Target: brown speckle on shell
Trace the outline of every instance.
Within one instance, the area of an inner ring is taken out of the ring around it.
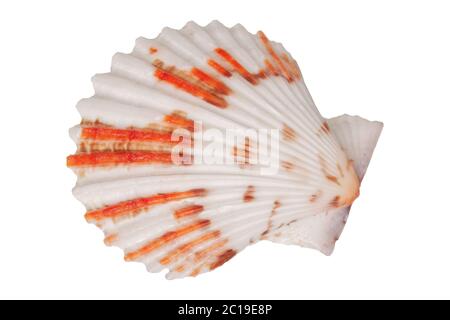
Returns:
[[[242,168],[247,168],[250,164],[250,159],[251,155],[250,150],[250,139],[249,137],[245,137],[245,143],[244,148],[239,148],[235,145],[232,150],[232,154],[234,157],[236,163]]]
[[[217,258],[215,262],[210,265],[210,270],[213,270],[222,265],[228,261],[236,255],[237,253],[236,251],[232,249],[228,249],[220,254]]]
[[[292,171],[294,167],[294,164],[292,162],[288,161],[282,161],[281,164],[284,169],[288,171]]]
[[[244,192],[243,201],[246,202],[252,202],[250,201],[254,200],[255,187],[251,185],[250,184],[247,188],[245,194]]]
[[[279,200],[275,200],[273,206],[271,213],[269,217],[267,226],[265,230],[261,233],[261,238],[263,238],[272,230],[273,226],[272,220],[275,214],[276,214],[276,210],[280,207],[281,207],[281,203]]]
[[[321,197],[323,192],[320,190],[314,194],[310,196],[309,201],[312,203],[314,203]]]
[[[340,196],[336,196],[330,201],[329,205],[332,207],[337,208],[340,206]]]
[[[328,124],[327,121],[324,121],[321,127],[321,129],[325,134],[329,134],[330,133],[330,129]]]

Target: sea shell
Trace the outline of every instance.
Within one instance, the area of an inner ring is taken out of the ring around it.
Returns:
[[[126,260],[143,262],[151,273],[169,268],[168,278],[193,276],[219,267],[249,245],[263,239],[311,247],[330,254],[341,231],[351,204],[359,194],[359,187],[382,127],[381,123],[368,121],[358,117],[343,116],[327,121],[320,115],[306,87],[296,62],[280,43],[269,41],[263,33],[251,34],[240,25],[228,28],[215,21],[203,28],[190,21],[181,31],[165,28],[156,39],[139,38],[131,54],[118,53],[114,56],[110,73],[97,75],[93,79],[95,96],[79,101],[77,106],[82,118],[81,124],[71,129],[69,133],[77,145],[77,153],[68,157],[67,164],[79,176],[73,194],[87,207],[86,220],[104,230],[106,244],[124,249]],[[228,139],[227,133],[232,129],[237,139]],[[266,139],[253,133],[271,133]]]

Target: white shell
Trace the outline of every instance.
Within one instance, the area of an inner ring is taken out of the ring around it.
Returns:
[[[126,260],[143,262],[151,272],[169,268],[168,278],[196,275],[220,266],[248,245],[263,239],[314,247],[328,254],[333,246],[328,239],[334,239],[342,230],[340,220],[359,193],[359,185],[382,127],[358,118],[341,117],[328,122],[321,117],[310,96],[296,63],[282,45],[268,40],[263,33],[249,34],[240,24],[230,29],[215,21],[203,28],[190,21],[181,31],[165,28],[155,40],[139,38],[131,54],[118,53],[114,56],[110,73],[93,76],[95,96],[80,101],[77,106],[83,120],[81,124],[71,129],[70,134],[78,147],[77,154],[68,157],[68,164],[79,177],[73,194],[87,207],[86,219],[104,230],[106,243],[124,249]],[[197,159],[204,160],[190,164],[174,163],[173,153],[176,142],[171,140],[179,128],[192,135],[194,146],[183,152],[184,160]],[[244,131],[237,133],[243,144],[226,138],[224,132],[231,129],[277,129],[280,134],[278,144],[263,140]],[[223,158],[231,164],[213,164],[214,155],[206,152],[213,133],[224,148]],[[279,152],[276,161],[267,163],[278,166],[278,170],[271,170],[262,161],[266,147]],[[331,211],[342,212],[330,219]]]

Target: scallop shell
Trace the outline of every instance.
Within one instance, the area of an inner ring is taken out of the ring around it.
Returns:
[[[86,219],[103,230],[106,244],[123,248],[126,261],[143,262],[151,273],[168,269],[167,278],[194,276],[221,266],[249,245],[263,239],[312,247],[330,254],[352,203],[359,194],[359,186],[383,125],[356,117],[344,116],[327,121],[319,113],[306,87],[298,65],[281,44],[271,41],[261,32],[252,35],[239,24],[229,29],[215,20],[204,28],[190,22],[180,30],[165,28],[156,39],[138,38],[131,54],[118,53],[113,57],[111,72],[93,76],[94,96],[80,101],[77,106],[82,118],[81,124],[71,129],[69,133],[77,145],[77,153],[68,157],[67,164],[79,176],[73,193],[87,208]],[[233,139],[228,138],[229,131],[235,134]]]

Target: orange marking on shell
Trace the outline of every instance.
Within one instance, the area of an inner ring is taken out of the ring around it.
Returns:
[[[171,146],[179,142],[175,141],[171,142],[157,141],[115,141],[112,140],[108,141],[96,141],[89,140],[85,141],[80,141],[78,146],[77,153],[109,152],[114,151],[114,152],[135,151],[151,151],[162,152],[164,151],[168,152],[172,151]]]
[[[201,205],[191,205],[179,209],[174,211],[174,217],[177,219],[179,219],[195,215],[203,211],[204,209],[205,208]]]
[[[283,60],[287,63],[289,67],[289,71],[293,74],[296,79],[300,80],[301,78],[301,74],[300,69],[295,61],[295,60],[290,59],[286,53],[283,53],[282,56]]]
[[[244,193],[243,200],[245,202],[249,202],[253,200],[254,200],[255,187],[250,185],[249,187],[248,185],[246,192]]]
[[[340,196],[336,196],[330,201],[329,205],[332,207],[337,208],[340,206]]]
[[[245,145],[243,149],[238,149],[237,145],[233,147],[232,153],[235,158],[235,161],[239,164],[241,168],[243,168],[247,167],[250,163],[250,139],[249,137],[245,137]]]
[[[249,82],[254,85],[258,83],[258,79],[257,79],[244,67],[236,60],[234,59],[232,55],[225,50],[221,48],[217,48],[216,47],[215,52],[231,65],[239,74]]]
[[[106,141],[112,140],[115,141],[128,141],[156,142],[177,143],[171,140],[171,132],[167,132],[152,130],[126,129],[119,129],[99,127],[82,127],[81,138],[84,139]]]
[[[171,84],[175,87],[192,95],[198,97],[207,102],[217,107],[222,108],[226,108],[228,104],[227,104],[226,100],[208,91],[193,83],[174,74],[169,71],[157,68],[154,73],[154,76],[160,80],[167,82]]]
[[[125,260],[130,261],[135,260],[145,255],[150,253],[155,250],[177,239],[195,231],[206,227],[210,225],[210,220],[203,219],[205,220],[199,220],[191,224],[182,227],[175,230],[164,233],[163,235],[149,242],[145,245],[138,249],[130,252],[125,255]]]
[[[282,161],[282,166],[285,170],[290,171],[292,171],[294,167],[294,164],[292,162],[286,161]]]
[[[194,261],[198,262],[198,261],[202,260],[205,256],[217,249],[222,247],[229,241],[225,239],[216,242],[205,248],[199,251],[195,252],[194,257]]]
[[[264,237],[272,230],[273,226],[272,220],[275,214],[276,214],[276,210],[280,207],[281,207],[281,203],[279,200],[275,200],[277,201],[274,201],[272,210],[270,215],[268,221],[267,225],[266,230],[261,233],[261,237]]]
[[[340,185],[339,181],[337,177],[332,175],[326,175],[326,179],[338,185]]]
[[[286,53],[282,53],[281,56],[282,59],[287,63],[289,63],[290,60]]]
[[[83,153],[88,151],[89,150],[90,150],[95,148],[91,148],[96,146],[96,144],[89,144],[82,141],[81,141],[78,146],[77,152],[78,151]]]
[[[174,271],[180,273],[184,271],[185,271],[185,267],[184,265],[180,265],[176,267],[175,266]]]
[[[346,167],[347,171],[350,170],[354,163],[354,161],[352,160],[348,160],[347,162],[347,166]]]
[[[67,158],[67,167],[93,166],[114,166],[118,165],[141,164],[163,163],[167,164],[172,162],[171,153],[167,152],[127,151],[123,151],[119,152],[100,152],[85,154],[78,154],[72,155]]]
[[[321,127],[321,129],[324,133],[328,134],[330,133],[330,129],[328,123],[325,121],[324,121]]]
[[[289,82],[293,81],[293,80],[288,70],[282,61],[273,48],[270,42],[266,36],[262,31],[258,31],[258,35],[261,41],[270,55],[277,64],[281,71],[283,75]]]
[[[275,213],[276,210],[281,207],[281,202],[279,200],[275,200],[277,201],[274,201],[274,205],[272,211],[272,213]]]
[[[190,274],[190,276],[195,277],[199,274],[200,274],[201,270],[201,267],[198,267],[194,269]]]
[[[199,245],[212,239],[218,238],[220,235],[220,231],[212,231],[207,233],[176,248],[170,252],[160,260],[161,265],[166,265],[170,263],[180,256],[191,250],[193,248]]]
[[[260,79],[264,79],[267,78],[267,75],[265,70],[260,70],[256,75],[256,77]]]
[[[214,60],[213,59],[209,59],[208,61],[208,65],[215,69],[216,71],[226,77],[230,77],[232,76],[231,72],[230,72],[224,67],[220,64]]]
[[[309,199],[310,202],[312,203],[316,202],[322,195],[323,193],[320,189],[319,191],[312,195],[311,196]]]
[[[105,236],[104,242],[107,246],[111,246],[113,243],[113,242],[117,241],[118,237],[118,235],[116,234],[112,234],[110,235],[106,237]]]
[[[136,214],[151,206],[184,199],[196,197],[201,197],[206,195],[206,189],[194,189],[186,191],[169,193],[152,195],[152,196],[125,201],[99,209],[88,211],[85,216],[88,221],[99,221],[108,218],[116,218],[131,214]]]
[[[192,132],[194,131],[194,121],[186,118],[176,113],[171,113],[173,114],[167,115],[164,117],[164,121],[173,125],[184,128]]]
[[[81,125],[88,126],[92,126],[106,128],[110,128],[113,126],[100,122],[99,120],[91,121],[83,119],[82,118]]]
[[[219,94],[227,95],[231,93],[231,89],[224,84],[224,83],[210,75],[197,68],[193,67],[191,71],[192,75],[214,90]]]
[[[150,47],[149,49],[149,53],[153,55],[154,54],[158,52],[158,49],[154,47]]]
[[[326,179],[340,186],[339,179],[335,176],[328,173],[328,169],[325,161],[321,155],[319,155],[319,162],[321,167],[321,171],[322,171]]]
[[[266,60],[264,62],[270,74],[274,75],[275,76],[279,76],[279,72],[278,71],[268,59],[264,59]]]
[[[237,253],[236,251],[232,249],[229,249],[223,252],[219,255],[214,263],[210,264],[209,269],[212,270],[213,270],[221,266],[235,256]]]
[[[266,228],[261,234],[261,238],[265,238],[265,235],[266,237],[269,232],[270,232],[270,228]]]
[[[295,130],[285,124],[283,124],[282,133],[284,139],[288,141],[291,141],[296,139],[296,135]]]

